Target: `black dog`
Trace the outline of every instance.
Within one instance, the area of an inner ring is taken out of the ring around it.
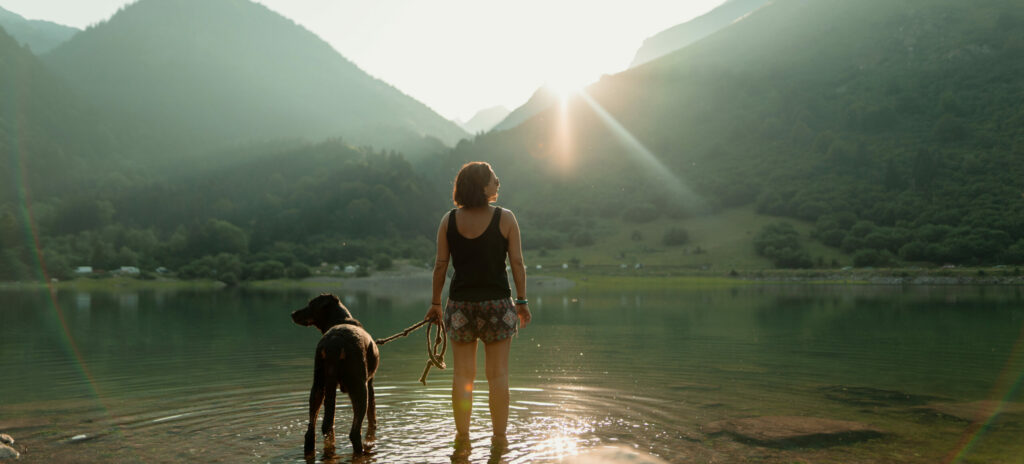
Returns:
[[[327,401],[322,426],[322,432],[325,438],[325,446],[334,446],[334,420],[336,393],[337,388],[349,395],[353,406],[354,416],[349,436],[356,454],[363,454],[361,431],[364,416],[368,415],[368,439],[373,435],[376,425],[376,420],[373,378],[379,362],[379,350],[373,339],[335,295],[323,293],[309,301],[307,306],[290,314],[294,322],[300,325],[317,327],[323,334],[316,348],[314,378],[309,400],[309,423],[305,438],[304,452],[308,455],[314,452],[316,419],[322,402]]]

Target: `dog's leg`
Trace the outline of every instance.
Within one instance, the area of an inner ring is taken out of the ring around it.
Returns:
[[[363,450],[361,433],[363,421],[366,415],[368,399],[367,385],[366,381],[354,380],[350,385],[349,390],[349,396],[352,403],[354,416],[349,436],[355,454],[363,454]]]
[[[367,382],[368,398],[368,407],[367,411],[368,417],[368,435],[373,433],[377,425],[377,421],[374,389],[373,386],[373,379],[371,379]]]
[[[336,396],[338,388],[338,379],[334,369],[328,369],[325,380],[325,388],[324,392],[325,400],[325,408],[322,426],[322,434],[324,435],[325,447],[335,447],[334,421],[336,402]]]
[[[309,423],[305,436],[304,451],[308,455],[315,453],[315,431],[316,419],[322,402],[324,398],[324,386],[323,363],[321,359],[317,355],[315,362],[314,378],[310,393],[309,402]]]

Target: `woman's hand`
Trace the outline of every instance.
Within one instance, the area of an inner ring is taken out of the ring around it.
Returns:
[[[427,320],[439,322],[442,320],[442,308],[440,304],[432,304],[425,315],[424,320]]]
[[[527,304],[515,304],[516,311],[519,318],[520,322],[519,328],[525,328],[532,318],[532,316]]]

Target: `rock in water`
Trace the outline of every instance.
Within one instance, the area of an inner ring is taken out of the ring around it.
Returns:
[[[919,407],[920,409],[945,415],[969,422],[976,423],[985,422],[990,420],[994,423],[1017,421],[1024,419],[1024,404],[1019,403],[985,400],[965,403],[937,403]]]
[[[936,396],[912,394],[894,390],[887,390],[868,387],[835,385],[818,388],[826,398],[834,401],[857,406],[906,406],[921,405],[945,399]]]
[[[770,447],[804,446],[815,447],[850,443],[883,436],[884,432],[871,426],[857,422],[798,416],[767,416],[759,417],[718,421],[706,425],[703,430],[709,435],[728,434],[740,441]]]
[[[6,444],[0,444],[0,460],[11,459],[17,459],[20,457],[20,453]]]

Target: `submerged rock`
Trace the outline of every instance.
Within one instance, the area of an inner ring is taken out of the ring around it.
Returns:
[[[976,423],[990,421],[998,423],[1024,420],[1024,404],[988,400],[963,403],[938,403],[925,405],[918,408],[919,409],[940,414],[969,422]]]
[[[883,436],[883,431],[869,425],[857,422],[799,416],[766,416],[750,418],[725,420],[711,423],[702,428],[708,435],[727,434],[740,441],[764,446],[777,447],[799,446],[816,447],[850,443]]]
[[[0,460],[11,459],[17,459],[20,457],[20,453],[6,444],[0,444]]]
[[[880,389],[869,387],[857,387],[837,385],[818,388],[824,395],[828,399],[846,404],[858,406],[907,406],[924,405],[936,401],[946,399],[936,396],[912,394],[900,391]]]

